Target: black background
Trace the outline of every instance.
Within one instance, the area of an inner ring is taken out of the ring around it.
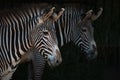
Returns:
[[[61,4],[66,3],[80,3],[82,6],[83,4],[89,9],[97,10],[99,7],[103,7],[104,10],[102,16],[92,24],[95,26],[95,38],[98,48],[98,54],[99,52],[97,59],[91,61],[87,61],[81,53],[78,47],[75,46],[71,43],[70,43],[61,48],[60,49],[62,54],[63,60],[63,61],[61,65],[57,67],[52,69],[47,66],[46,66],[43,77],[43,80],[120,80],[120,0],[0,0],[0,10],[7,8],[11,8],[17,6],[18,6],[24,3],[38,3],[42,2],[55,3]],[[24,64],[22,64],[17,70],[14,75],[14,78],[16,78],[16,80],[27,80],[26,77],[27,79],[26,65]]]

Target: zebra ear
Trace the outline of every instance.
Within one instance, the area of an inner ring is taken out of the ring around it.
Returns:
[[[84,17],[83,21],[86,21],[90,19],[93,21],[94,21],[98,18],[100,18],[98,17],[102,14],[103,8],[99,8],[101,9],[97,12],[97,15],[93,14],[93,10],[89,10],[86,14],[85,19]]]
[[[42,17],[43,21],[46,21],[51,15],[52,17],[52,15],[54,11],[55,7],[51,7],[53,8],[46,14]]]
[[[58,20],[65,10],[64,8],[61,8],[61,10],[58,14],[58,16],[55,12],[53,15],[53,20],[54,22]]]
[[[85,16],[82,21],[86,21],[91,18],[93,11],[94,10],[88,10],[90,11],[86,12]]]
[[[51,15],[52,17],[52,15],[54,11],[55,7],[51,7],[53,8],[46,14],[44,14],[41,16],[42,17],[38,19],[38,25],[44,23],[44,21],[46,21]]]
[[[103,12],[103,8],[99,8],[101,9],[97,12],[97,15],[93,14],[95,15],[92,15],[91,19],[94,21],[95,20],[98,18],[99,18],[99,17],[102,13]]]

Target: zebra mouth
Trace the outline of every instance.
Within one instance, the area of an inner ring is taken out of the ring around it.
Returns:
[[[50,67],[54,67],[58,65],[54,62],[56,61],[50,61],[52,60],[48,59],[48,64]]]
[[[85,55],[88,60],[92,60],[96,58],[97,56],[97,50],[93,49],[95,50],[84,50],[82,49],[81,51],[84,55],[85,53]]]
[[[86,56],[88,60],[92,60],[96,58],[97,56],[97,51],[91,51],[88,53],[86,53]]]

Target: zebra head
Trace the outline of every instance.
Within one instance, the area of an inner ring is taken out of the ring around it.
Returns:
[[[85,17],[83,17],[85,18],[81,20],[77,25],[74,31],[75,31],[77,32],[73,32],[73,39],[74,43],[78,45],[85,54],[87,57],[87,59],[92,59],[96,58],[97,54],[97,48],[96,43],[94,39],[94,27],[92,25],[92,21],[96,20],[101,14],[103,10],[101,7],[100,10],[97,14],[98,15],[93,14],[93,12],[94,11],[90,10],[87,12]]]
[[[44,21],[39,21],[39,23],[36,27],[33,32],[33,36],[32,37],[34,41],[33,40],[34,44],[33,42],[34,45],[38,50],[41,54],[47,61],[50,66],[55,66],[59,65],[62,61],[60,50],[59,51],[58,44],[56,34],[54,23],[54,21],[56,21],[62,14],[64,10],[62,9],[63,10],[58,13],[61,13],[57,15],[56,13],[50,16],[52,16],[52,17],[45,20],[46,19],[44,18],[48,16],[45,16],[42,18],[43,20]],[[42,22],[42,24],[40,23]]]

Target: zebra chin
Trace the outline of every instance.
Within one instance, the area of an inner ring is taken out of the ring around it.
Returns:
[[[92,60],[97,58],[98,52],[93,50],[92,50],[90,51],[89,51],[85,53],[86,57],[88,60]]]
[[[49,61],[47,62],[50,67],[55,67],[59,65],[62,61],[61,62],[57,60],[55,61]]]

